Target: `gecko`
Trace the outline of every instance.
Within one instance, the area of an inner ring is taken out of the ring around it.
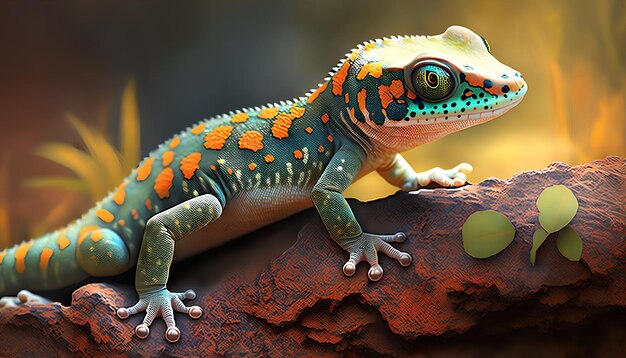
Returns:
[[[360,261],[369,263],[368,277],[372,281],[380,280],[384,273],[378,257],[380,251],[406,267],[412,263],[412,256],[393,247],[407,238],[403,232],[381,234],[364,232],[342,193],[353,182],[374,170],[391,184],[405,191],[414,191],[432,183],[444,187],[458,187],[465,184],[472,166],[464,162],[449,170],[436,168],[417,174],[400,153],[466,128],[488,122],[519,104],[528,88],[519,72],[501,63],[492,55],[490,46],[483,37],[462,26],[451,26],[442,34],[434,36],[395,36],[366,42],[349,51],[319,86],[302,97],[260,107],[248,108],[206,119],[170,138],[149,154],[118,187],[79,219],[61,229],[21,243],[0,252],[0,295],[19,294],[0,300],[3,308],[46,299],[28,291],[61,288],[88,278],[115,276],[135,268],[136,305],[118,308],[116,313],[120,320],[145,311],[144,320],[133,330],[140,339],[148,338],[153,320],[160,315],[166,324],[165,340],[177,342],[182,335],[175,322],[174,312],[181,312],[197,320],[203,312],[200,306],[188,306],[183,302],[197,297],[194,291],[170,292],[167,287],[171,262],[199,253],[308,208],[315,207],[330,237],[347,252],[348,260],[343,266],[343,274],[353,276]],[[183,239],[203,227],[202,234]]]

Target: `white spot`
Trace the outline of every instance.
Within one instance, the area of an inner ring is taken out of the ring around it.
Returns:
[[[191,209],[190,203],[187,202],[183,204],[183,207],[188,210],[192,210]],[[197,191],[194,191],[194,195],[197,195]]]
[[[341,159],[341,163],[345,163],[345,159]]]
[[[303,147],[302,149],[303,155],[303,163],[306,164],[307,164],[309,157],[309,152],[307,147]]]
[[[197,197],[199,194],[197,190],[194,190],[193,193],[193,195]]]
[[[293,174],[292,164],[288,162],[289,163],[286,163],[287,170],[288,174],[287,180],[287,184],[290,185],[292,184],[292,180]]]
[[[338,171],[343,171],[343,167],[341,166],[339,166],[335,169]]]
[[[256,173],[255,176],[256,181],[255,186],[255,187],[259,187],[261,183],[261,179],[262,179],[261,173]]]
[[[275,174],[275,184],[277,187],[280,183],[280,174],[281,173],[277,172]]]
[[[304,174],[305,176],[304,172],[300,172],[297,183],[298,187],[299,186],[301,185],[304,179]]]
[[[312,169],[308,169],[310,170],[307,170],[307,174],[305,182],[304,181],[304,186],[306,186],[310,180],[311,179]]]
[[[235,173],[237,179],[241,187],[244,187],[242,180],[242,174],[241,170],[236,170]]]
[[[267,187],[271,187],[271,179],[268,175],[268,177],[266,177],[266,185]]]

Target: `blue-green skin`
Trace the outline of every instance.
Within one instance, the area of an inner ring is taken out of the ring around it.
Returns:
[[[451,121],[461,115],[495,109],[519,100],[527,90],[518,73],[496,61],[498,78],[487,73],[480,87],[466,82],[464,69],[458,72],[458,87],[447,100],[430,103],[411,93],[411,86],[405,82],[411,63],[400,69],[391,59],[379,58],[384,63],[381,76],[367,75],[362,79],[356,79],[364,64],[375,61],[368,57],[367,48],[383,49],[390,46],[404,46],[403,41],[393,39],[367,45],[354,50],[346,60],[349,69],[345,81],[340,81],[341,95],[334,93],[336,74],[331,74],[326,86],[317,91],[314,101],[309,97],[278,106],[280,113],[290,113],[293,107],[306,109],[301,117],[293,119],[286,138],[274,137],[272,130],[275,120],[258,118],[259,108],[241,111],[251,117],[242,123],[234,123],[230,114],[206,120],[202,133],[194,134],[189,129],[179,134],[180,145],[170,149],[171,138],[148,156],[155,159],[146,180],[137,180],[137,169],[126,178],[125,199],[121,205],[112,200],[116,190],[81,218],[64,229],[44,236],[34,241],[26,254],[23,273],[16,270],[18,246],[5,250],[0,269],[0,294],[13,294],[23,288],[40,290],[63,287],[91,276],[111,276],[123,273],[137,264],[136,286],[140,299],[138,305],[121,313],[120,318],[141,311],[149,301],[167,310],[168,340],[175,341],[180,337],[173,322],[172,308],[189,313],[189,309],[174,301],[193,295],[171,294],[165,287],[174,253],[174,242],[209,224],[206,234],[209,239],[220,235],[220,242],[253,230],[308,207],[315,205],[331,237],[352,256],[344,271],[350,275],[359,261],[365,259],[371,263],[370,278],[379,279],[383,271],[378,264],[377,251],[382,251],[404,264],[410,263],[410,256],[391,247],[388,243],[403,241],[404,234],[380,235],[364,233],[341,192],[356,179],[375,169],[391,183],[406,190],[418,189],[422,180],[396,153],[478,123],[460,120],[451,125],[428,125],[426,121],[445,116]],[[160,199],[154,188],[156,178],[164,168],[161,158],[166,151],[175,151],[174,160],[166,166],[173,169],[174,176],[168,197]],[[233,130],[221,149],[207,149],[205,136],[221,125],[233,126]],[[446,42],[446,34],[465,37],[472,49],[487,59],[488,53],[476,35],[463,28],[452,27],[443,35]],[[390,86],[394,80],[403,82],[404,92],[384,109],[378,94],[380,85]],[[243,133],[252,130],[263,134],[263,148],[257,151],[241,149],[238,141]],[[203,157],[190,180],[185,178],[180,168],[181,159],[196,151]],[[219,222],[240,212],[248,212],[255,218],[241,227],[237,225],[218,226]],[[143,325],[136,330],[144,338],[156,313],[149,310]],[[215,245],[189,242],[188,255]],[[366,107],[369,117],[360,108],[357,94],[363,89],[367,92]],[[45,270],[40,266],[43,248],[52,249],[52,254]],[[283,208],[277,215],[263,214],[274,201]],[[115,217],[107,223],[95,214],[103,208]],[[446,186],[461,185],[453,177],[434,181]],[[415,134],[415,140],[398,139],[396,130]],[[62,250],[58,242],[63,234],[71,244]],[[512,88],[505,93],[493,94],[493,86]],[[308,151],[307,158],[295,158],[295,150]],[[390,124],[403,121],[413,125],[406,127],[395,127]],[[461,65],[473,67],[471,53],[467,62]],[[264,161],[267,154],[275,156],[271,163]],[[146,198],[152,202],[152,211],[145,204]],[[209,225],[219,218],[223,208],[224,214],[221,220]],[[95,228],[85,233],[83,229],[90,226]],[[95,233],[102,239],[91,240]],[[257,164],[253,171],[249,168],[251,163]],[[330,119],[326,122],[321,119],[326,115]],[[182,207],[191,202],[191,209]],[[81,230],[84,237],[79,246]]]

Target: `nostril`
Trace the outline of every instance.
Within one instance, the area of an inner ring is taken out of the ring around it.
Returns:
[[[509,77],[507,74],[503,74],[501,77],[501,78],[506,79],[510,78]]]

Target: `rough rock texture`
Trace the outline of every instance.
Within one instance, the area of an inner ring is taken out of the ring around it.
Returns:
[[[143,317],[135,317],[122,321],[114,315],[116,307],[133,304],[137,298],[132,286],[132,274],[119,278],[117,282],[89,284],[74,291],[70,307],[57,303],[13,308],[0,312],[0,355],[105,354],[199,356],[297,356],[356,356],[375,354],[395,356],[506,355],[560,356],[617,355],[623,353],[622,342],[626,337],[626,171],[626,158],[613,157],[572,168],[559,162],[541,170],[522,173],[506,181],[491,179],[458,189],[438,189],[399,194],[370,203],[350,202],[365,231],[383,233],[406,232],[409,240],[396,246],[412,254],[415,262],[406,269],[387,257],[380,257],[386,275],[376,284],[366,280],[367,264],[359,264],[355,277],[345,278],[340,270],[348,256],[328,238],[316,213],[311,210],[173,267],[170,288],[180,290],[194,287],[200,296],[194,301],[205,309],[202,318],[196,321],[180,314],[176,318],[184,337],[176,345],[164,341],[164,324],[159,320],[153,326],[150,337],[143,341],[133,336],[133,328]],[[533,231],[539,227],[535,201],[544,188],[560,183],[570,188],[579,200],[579,210],[571,224],[585,242],[581,262],[570,262],[558,254],[554,237],[549,237],[539,251],[536,266],[530,265],[529,258]],[[462,249],[461,226],[473,211],[495,209],[508,217],[517,230],[514,242],[499,255],[485,260],[472,259]]]

